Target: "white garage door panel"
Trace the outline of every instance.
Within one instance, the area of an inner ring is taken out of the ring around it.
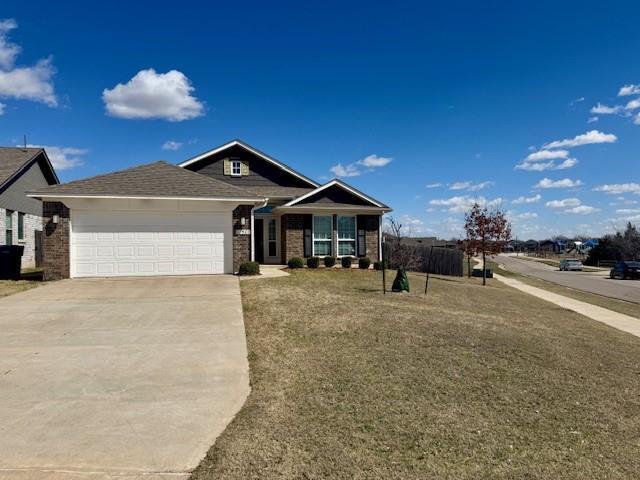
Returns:
[[[231,213],[141,212],[108,212],[72,211],[72,276],[132,276],[155,275],[219,274],[231,272]]]

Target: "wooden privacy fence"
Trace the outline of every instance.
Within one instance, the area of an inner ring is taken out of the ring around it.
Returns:
[[[409,271],[429,272],[434,274],[456,276],[463,276],[463,263],[464,255],[462,251],[457,249],[438,247],[432,247],[429,245],[408,245],[404,244],[399,247],[393,242],[386,242],[383,245],[383,255],[386,263],[391,269],[395,269],[402,265]],[[429,263],[429,257],[431,253],[431,260]]]
[[[463,253],[461,250],[437,247],[422,247],[415,247],[421,260],[418,266],[420,272],[427,272],[435,274],[463,277]]]

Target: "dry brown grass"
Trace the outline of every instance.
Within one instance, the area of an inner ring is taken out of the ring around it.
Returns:
[[[195,473],[193,479],[313,478],[520,479],[636,479],[640,470],[640,339],[512,290],[492,280],[484,289],[477,279],[433,279],[427,299],[422,294],[424,277],[411,276],[414,293],[382,295],[378,290],[380,273],[371,271],[334,272],[320,271],[294,271],[290,277],[241,283],[249,351],[252,391],[244,407],[218,440]]]
[[[6,296],[33,288],[38,286],[39,282],[30,281],[22,280],[17,281],[9,280],[0,280],[0,297]]]

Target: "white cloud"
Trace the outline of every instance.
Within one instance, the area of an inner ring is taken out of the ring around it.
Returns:
[[[425,188],[429,189],[441,187],[442,185],[442,183],[433,183],[425,185]]]
[[[562,159],[568,158],[569,154],[569,150],[542,150],[531,153],[527,156],[524,161],[527,162],[539,161],[543,160]]]
[[[32,66],[15,67],[15,61],[22,49],[18,46],[8,41],[7,37],[9,32],[17,27],[17,23],[12,19],[0,20],[0,98],[20,99],[40,102],[52,107],[57,106],[57,100],[52,82],[52,78],[55,73],[51,58],[41,59]]]
[[[621,184],[605,184],[597,186],[592,190],[603,192],[607,194],[613,194],[618,195],[628,193],[640,194],[640,183],[623,183]]]
[[[577,198],[567,198],[562,200],[556,200],[550,201],[545,204],[548,207],[556,209],[561,208],[575,207],[581,205],[581,201]]]
[[[587,121],[587,123],[594,123],[598,121],[599,119],[599,117],[597,116],[591,116]]]
[[[625,110],[630,111],[640,108],[640,98],[636,98],[636,99],[630,101],[626,104],[624,108]]]
[[[629,84],[622,87],[621,87],[618,93],[618,96],[623,96],[636,95],[636,94],[640,95],[640,85]]]
[[[568,158],[559,164],[553,160],[545,162],[537,161],[526,161],[526,160],[521,163],[516,165],[514,168],[518,170],[531,171],[562,170],[570,168],[576,165],[579,161],[575,158]]]
[[[461,190],[474,191],[478,191],[491,186],[495,183],[491,181],[480,182],[478,183],[474,183],[470,181],[464,181],[462,182],[456,182],[449,185],[449,190]]]
[[[622,112],[624,108],[619,105],[613,106],[609,106],[599,103],[590,109],[590,113],[597,114],[604,114],[602,115],[611,114],[618,114]]]
[[[339,163],[331,167],[330,170],[336,177],[352,177],[359,176],[361,173],[354,164],[349,164],[345,166]]]
[[[515,199],[510,203],[514,204],[528,204],[535,203],[539,202],[542,198],[540,194],[537,194],[531,197],[526,197],[522,196]]]
[[[429,202],[430,205],[447,207],[447,210],[452,213],[463,213],[468,211],[472,207],[474,203],[477,203],[484,207],[490,208],[497,207],[502,204],[503,199],[499,197],[491,200],[481,196],[479,197],[473,197],[465,195],[466,196],[456,196],[446,199],[434,199]]]
[[[111,89],[104,89],[102,97],[108,114],[115,117],[129,119],[163,119],[174,122],[186,120],[204,115],[204,105],[192,94],[195,89],[188,78],[181,71],[173,70],[166,73],[158,73],[153,69],[140,71],[125,84],[119,84]]]
[[[582,214],[582,215],[594,213],[600,211],[600,209],[591,206],[585,205],[581,205],[563,211],[566,213],[577,214]]]
[[[4,103],[0,103],[0,116],[4,115],[6,106]]]
[[[554,181],[548,178],[543,178],[533,187],[536,188],[548,189],[551,188],[574,188],[582,185],[582,182],[579,180],[572,180],[568,178],[563,179]]]
[[[26,145],[29,147],[40,148],[44,148],[53,166],[57,170],[65,170],[77,167],[84,164],[84,160],[82,157],[88,153],[88,149],[83,149],[72,147],[49,146],[45,145]]]
[[[571,139],[565,139],[551,142],[543,145],[543,149],[547,150],[561,148],[571,148],[579,146],[591,144],[612,143],[617,141],[616,135],[612,134],[606,134],[596,130],[592,130],[583,134],[578,135]]]
[[[618,209],[617,208],[616,213],[620,214],[631,215],[636,214],[640,214],[640,209]]]
[[[164,142],[161,148],[164,150],[175,151],[181,148],[183,144],[182,142],[178,142],[173,140],[169,140],[169,141]]]
[[[633,124],[640,125],[640,113],[639,113],[634,116]]]
[[[524,212],[517,215],[516,214],[516,218],[521,219],[526,219],[537,218],[538,216],[538,214],[534,212]]]
[[[357,162],[358,164],[368,168],[377,168],[385,166],[390,163],[393,159],[389,157],[383,157],[372,154]]]
[[[10,70],[13,66],[15,61],[21,50],[19,46],[8,41],[7,36],[8,32],[17,28],[17,22],[13,19],[7,19],[3,20],[0,20],[0,68]]]

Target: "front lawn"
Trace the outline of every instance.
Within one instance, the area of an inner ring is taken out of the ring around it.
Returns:
[[[625,479],[637,477],[640,466],[640,339],[491,281],[483,289],[479,279],[432,279],[428,298],[422,295],[424,276],[412,276],[412,294],[380,294],[378,271],[294,271],[290,277],[241,283],[253,390],[242,410],[218,440],[192,477],[196,479],[330,478],[501,479]]]
[[[0,280],[0,297],[6,296],[26,290],[36,287],[41,284],[39,282],[23,280],[16,281],[10,280]]]

